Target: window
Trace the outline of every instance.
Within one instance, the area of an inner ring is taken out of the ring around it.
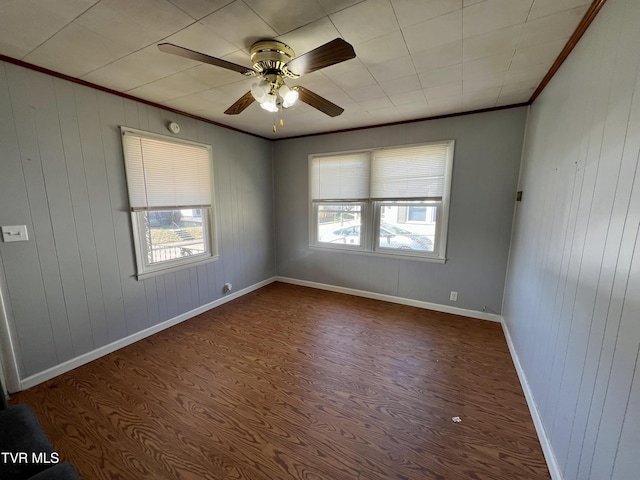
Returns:
[[[158,272],[164,272],[195,263],[209,260],[215,256],[212,227],[213,210],[212,193],[213,180],[211,146],[175,139],[127,128],[121,126],[127,181],[132,219],[138,278]]]
[[[316,247],[352,250],[382,254],[413,256],[444,262],[454,141],[448,141],[421,145],[388,148],[328,155],[315,155],[310,157],[311,245]]]
[[[316,209],[318,230],[318,242],[323,244],[336,245],[351,248],[361,249],[364,245],[361,237],[360,226],[362,222],[363,204],[355,202],[351,203],[345,203],[328,202],[319,204]]]

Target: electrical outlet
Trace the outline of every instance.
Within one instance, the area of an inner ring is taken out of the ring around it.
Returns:
[[[458,292],[454,291],[451,291],[450,296],[450,300],[453,301],[457,301],[458,296]]]

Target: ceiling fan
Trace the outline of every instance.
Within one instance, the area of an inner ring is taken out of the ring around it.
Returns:
[[[253,69],[169,43],[162,43],[157,46],[161,51],[235,71],[246,76],[260,79],[252,85],[251,89],[226,110],[224,114],[235,115],[241,113],[255,101],[259,102],[262,108],[275,113],[282,108],[287,108],[293,105],[297,99],[332,117],[340,115],[344,109],[315,93],[301,86],[289,86],[285,84],[285,78],[295,79],[306,74],[356,57],[353,46],[341,38],[337,38],[304,54],[297,56],[289,46],[276,40],[264,40],[254,43],[251,47],[250,52]]]

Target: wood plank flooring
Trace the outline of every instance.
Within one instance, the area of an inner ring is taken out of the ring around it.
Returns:
[[[499,324],[281,283],[275,283],[12,397],[11,403],[29,402],[64,460],[74,463],[84,479],[279,479],[331,480],[348,479],[476,479],[505,480],[550,478],[528,409]]]

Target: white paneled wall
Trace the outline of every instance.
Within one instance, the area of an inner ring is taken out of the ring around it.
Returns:
[[[268,141],[218,127],[0,61],[0,225],[28,225],[29,242],[0,243],[0,282],[14,342],[19,378],[24,379],[223,297],[223,283],[232,282],[236,291],[271,277],[275,273],[272,197],[272,151]],[[119,125],[170,135],[165,125],[175,120],[182,126],[180,137],[212,145],[218,214],[220,258],[214,262],[139,281],[135,277],[135,264]]]
[[[503,313],[563,479],[636,479],[640,470],[640,372],[638,360],[640,349],[640,250],[638,240],[640,220],[640,176],[638,170],[640,142],[640,4],[637,0],[609,0],[572,54],[531,108],[521,181],[524,198],[516,216]]]

